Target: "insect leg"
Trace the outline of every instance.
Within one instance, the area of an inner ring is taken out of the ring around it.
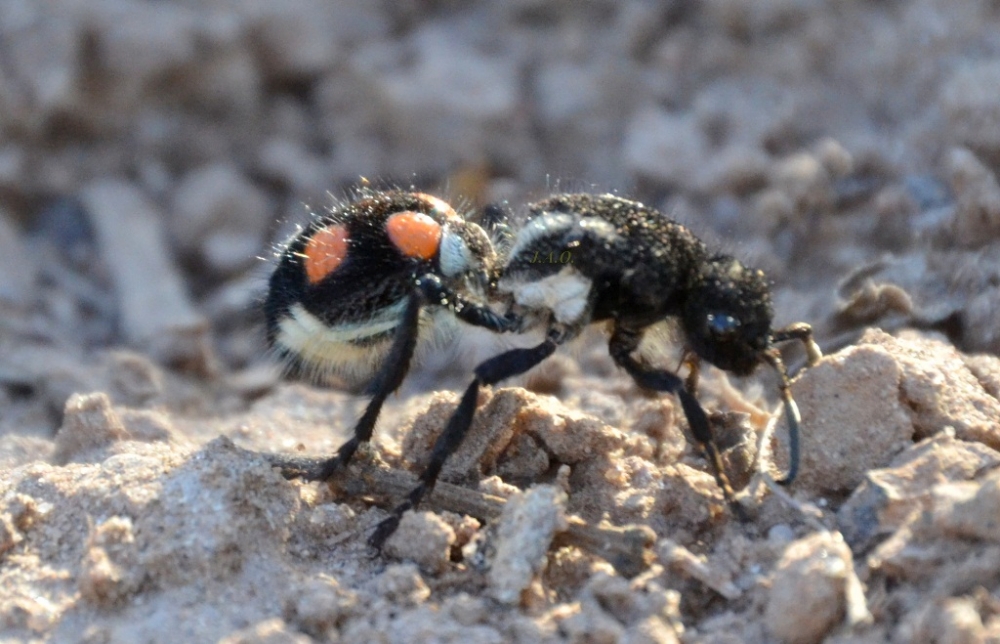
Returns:
[[[338,471],[347,466],[361,444],[370,440],[381,409],[388,396],[399,387],[409,369],[416,345],[419,327],[419,315],[424,302],[424,294],[416,288],[408,297],[406,306],[389,351],[368,390],[372,396],[364,413],[355,426],[353,436],[338,449],[335,455],[325,460],[307,459],[284,459],[275,461],[286,478],[302,478],[306,480],[326,480]]]
[[[370,545],[380,550],[385,541],[396,529],[404,512],[417,507],[424,496],[432,490],[446,460],[459,446],[471,426],[481,385],[493,385],[505,379],[525,372],[548,358],[556,349],[562,338],[558,334],[551,332],[545,341],[535,347],[512,349],[480,364],[475,370],[475,378],[466,390],[459,404],[444,430],[435,442],[429,463],[420,476],[420,484],[410,492],[407,499],[393,510],[391,516],[380,523],[369,540]]]
[[[410,294],[395,336],[381,368],[365,391],[372,396],[364,413],[355,426],[353,436],[339,448],[334,456],[326,460],[308,459],[275,459],[275,464],[280,466],[286,478],[302,478],[308,480],[326,480],[339,470],[346,467],[361,444],[370,440],[384,401],[401,385],[409,369],[418,339],[420,310],[423,306],[432,304],[451,305],[457,317],[468,323],[498,332],[503,332],[516,329],[520,323],[516,318],[500,316],[488,307],[468,301],[448,289],[436,275],[430,274],[418,279],[416,287]]]
[[[420,279],[418,284],[427,304],[450,305],[456,317],[469,324],[480,327],[499,333],[514,331],[518,329],[520,321],[513,316],[501,316],[487,306],[468,300],[447,288],[437,275],[426,275]]]
[[[715,441],[707,414],[696,398],[687,388],[684,380],[672,372],[647,366],[632,357],[633,352],[638,346],[642,333],[616,325],[609,343],[609,351],[614,361],[627,372],[640,387],[657,391],[671,393],[678,397],[692,434],[707,455],[718,484],[732,508],[738,508],[734,501],[734,492],[723,467],[721,456]]]

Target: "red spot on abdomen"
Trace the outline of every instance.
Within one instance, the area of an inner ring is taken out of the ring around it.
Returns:
[[[310,284],[317,283],[337,269],[347,256],[349,235],[345,226],[331,225],[316,231],[310,238],[304,250],[306,275]]]
[[[438,250],[442,234],[441,225],[433,218],[423,213],[408,211],[391,215],[386,222],[386,231],[391,242],[404,256],[428,260],[434,257]]]

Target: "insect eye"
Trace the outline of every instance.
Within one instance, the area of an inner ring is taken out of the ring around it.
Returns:
[[[741,325],[740,321],[736,318],[727,314],[708,314],[707,319],[707,326],[712,335],[719,337],[728,337],[734,335]]]

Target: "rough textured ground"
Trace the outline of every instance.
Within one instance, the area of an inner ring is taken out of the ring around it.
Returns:
[[[807,0],[488,2],[321,0],[180,3],[0,0],[0,641],[79,642],[1000,642],[1000,46],[1000,9],[994,2],[814,2]],[[828,356],[794,382],[804,431],[801,477],[789,491],[767,484],[786,464],[785,425],[774,421],[775,383],[769,374],[732,381],[710,369],[699,397],[715,416],[747,520],[735,519],[686,432],[675,400],[647,397],[614,368],[597,332],[516,383],[484,393],[474,429],[425,511],[407,516],[382,557],[372,557],[364,542],[408,471],[419,468],[476,360],[497,351],[497,339],[476,333],[430,357],[387,405],[373,449],[334,488],[284,481],[255,451],[330,454],[347,435],[365,401],[345,393],[280,382],[264,355],[258,308],[273,247],[311,207],[321,209],[363,178],[429,190],[474,208],[505,198],[515,205],[556,190],[618,191],[669,212],[709,241],[766,270],[774,280],[778,323],[811,322]],[[456,511],[470,502],[493,518],[483,522]]]

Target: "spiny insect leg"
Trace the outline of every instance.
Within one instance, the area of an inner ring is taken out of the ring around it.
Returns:
[[[473,302],[452,291],[446,287],[439,277],[435,275],[426,275],[417,283],[427,303],[434,304],[450,305],[458,318],[471,325],[481,327],[497,333],[515,331],[521,322],[513,316],[501,316],[487,306]]]
[[[398,389],[409,370],[417,342],[419,329],[419,317],[422,306],[432,304],[451,304],[459,318],[471,324],[499,332],[509,331],[517,327],[519,321],[498,315],[486,306],[469,302],[446,287],[436,275],[426,275],[417,280],[416,288],[410,294],[393,342],[381,368],[367,388],[371,398],[364,413],[355,426],[353,436],[341,446],[333,457],[322,461],[314,459],[279,459],[274,462],[280,466],[286,478],[302,478],[308,480],[326,480],[339,470],[347,466],[361,444],[370,440],[383,405],[388,396]]]
[[[551,334],[544,342],[534,347],[513,349],[481,363],[475,370],[475,378],[465,391],[460,403],[433,447],[430,460],[420,477],[420,484],[410,492],[407,499],[393,510],[390,517],[381,522],[369,540],[369,544],[378,551],[397,528],[404,513],[417,507],[424,496],[432,490],[447,458],[457,450],[472,424],[480,386],[495,384],[505,379],[525,372],[548,358],[557,348],[560,339]]]
[[[742,508],[735,503],[735,495],[724,469],[721,456],[714,438],[709,420],[704,409],[685,385],[685,381],[672,372],[647,366],[632,357],[632,352],[638,347],[641,336],[639,332],[616,325],[609,343],[609,350],[614,361],[628,373],[639,386],[647,389],[674,394],[678,397],[692,433],[707,455],[717,482],[729,504],[737,515],[743,517]]]

